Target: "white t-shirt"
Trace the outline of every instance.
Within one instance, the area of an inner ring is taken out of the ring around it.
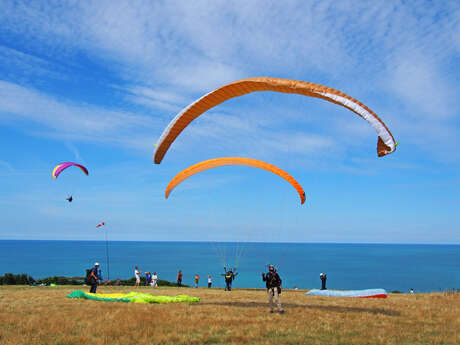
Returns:
[[[212,279],[210,276],[208,279],[208,283],[212,283]]]
[[[140,274],[138,270],[136,269],[134,273],[135,273],[135,277],[137,281],[138,280],[140,279]]]
[[[152,280],[157,280],[158,279],[157,275],[152,275]]]

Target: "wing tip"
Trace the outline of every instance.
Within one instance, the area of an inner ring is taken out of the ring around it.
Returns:
[[[164,156],[164,154],[161,154],[158,150],[158,145],[156,151],[155,149],[153,160],[154,164],[160,164]]]
[[[305,192],[303,192],[303,194],[301,196],[301,205],[303,205],[305,203],[306,199]]]
[[[377,153],[378,157],[382,157],[392,153],[396,150],[396,145],[395,145],[394,149],[391,148],[385,144],[380,136],[378,137],[377,146]]]

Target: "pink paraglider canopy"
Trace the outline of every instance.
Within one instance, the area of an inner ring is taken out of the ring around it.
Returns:
[[[52,173],[52,178],[55,179],[58,177],[61,172],[71,166],[76,166],[82,170],[87,176],[88,174],[88,170],[83,166],[79,164],[71,162],[66,162],[58,164],[53,170]]]

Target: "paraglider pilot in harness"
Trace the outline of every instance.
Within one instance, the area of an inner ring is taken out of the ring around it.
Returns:
[[[99,263],[95,262],[94,267],[88,270],[87,271],[87,275],[85,279],[86,284],[90,285],[91,286],[90,291],[90,293],[96,293],[96,292],[98,285],[98,275]]]
[[[71,196],[65,199],[69,202],[72,202],[73,201],[73,197]]]
[[[239,273],[233,273],[233,271],[232,269],[226,270],[226,267],[224,267],[224,270],[227,272],[224,274],[220,274],[225,277],[225,282],[226,284],[225,291],[231,291],[232,287],[232,283],[235,278],[238,274]]]
[[[281,305],[279,297],[281,293],[281,287],[282,281],[280,277],[276,271],[273,265],[269,265],[269,272],[265,274],[262,272],[262,278],[266,285],[270,310],[270,313],[273,313],[274,306],[273,303],[274,298],[278,308],[280,314],[284,314],[284,311]]]

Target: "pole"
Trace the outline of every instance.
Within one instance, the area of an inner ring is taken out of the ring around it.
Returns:
[[[107,272],[107,280],[110,281],[110,277],[109,262],[109,251],[108,242],[107,227],[104,227],[105,236],[106,246],[106,254]]]

